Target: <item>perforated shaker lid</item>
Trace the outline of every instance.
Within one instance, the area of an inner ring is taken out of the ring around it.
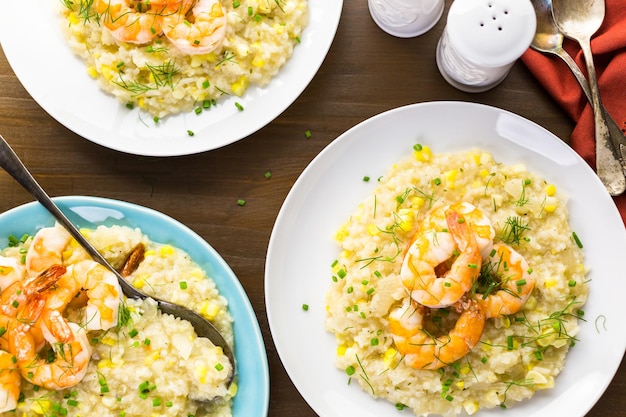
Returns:
[[[449,10],[446,29],[450,42],[459,54],[472,63],[486,67],[498,67],[509,64],[519,58],[529,46],[534,36],[536,28],[536,15],[530,0],[455,0]]]

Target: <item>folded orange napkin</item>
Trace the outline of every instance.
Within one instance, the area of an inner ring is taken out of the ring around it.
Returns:
[[[606,15],[602,26],[593,37],[591,43],[601,96],[604,106],[622,130],[626,130],[626,0],[606,0]],[[553,55],[546,55],[530,49],[522,56],[522,61],[555,100],[576,123],[571,136],[570,144],[595,170],[595,150],[593,110],[578,83],[565,63],[559,58]],[[563,47],[574,59],[586,75],[584,58],[578,43],[566,38]],[[626,224],[626,194],[614,198],[623,220]]]

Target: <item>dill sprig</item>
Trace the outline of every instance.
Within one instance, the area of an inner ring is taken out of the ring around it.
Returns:
[[[525,239],[523,236],[526,231],[531,230],[528,226],[528,222],[525,222],[523,218],[519,216],[511,216],[506,219],[505,224],[503,228],[500,232],[497,237],[505,243],[508,244],[514,244],[518,245]]]

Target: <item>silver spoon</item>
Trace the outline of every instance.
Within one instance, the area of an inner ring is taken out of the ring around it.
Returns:
[[[568,66],[578,82],[590,103],[593,103],[589,83],[576,63],[568,53],[563,48],[564,36],[555,25],[552,13],[552,0],[532,0],[533,5],[536,13],[537,23],[536,33],[530,47],[543,53],[556,55],[564,61]],[[602,105],[602,107],[609,132],[609,134],[615,150],[619,150],[626,147],[626,137],[615,121]],[[622,164],[622,168],[626,172],[626,153],[622,151],[617,154]]]
[[[232,371],[228,378],[227,385],[231,384],[235,374],[235,360],[232,350],[224,338],[212,323],[193,311],[179,305],[151,297],[129,284],[104,258],[61,211],[34,178],[4,138],[0,134],[0,166],[28,191],[41,204],[47,209],[58,222],[62,224],[65,228],[92,257],[96,261],[107,268],[116,275],[123,292],[127,297],[138,299],[153,298],[157,303],[158,307],[162,312],[190,322],[199,337],[208,338],[213,344],[222,348],[232,365]]]
[[[552,10],[554,21],[558,29],[566,36],[577,41],[580,45],[585,59],[590,86],[595,126],[596,156],[596,167],[597,173],[609,193],[614,196],[622,194],[626,189],[626,179],[617,152],[610,141],[608,126],[604,118],[604,112],[599,93],[596,74],[590,43],[591,37],[600,27],[604,19],[605,11],[605,5],[603,0],[552,0]]]

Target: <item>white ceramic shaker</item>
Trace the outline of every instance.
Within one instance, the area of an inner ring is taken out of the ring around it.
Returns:
[[[450,7],[445,28],[437,46],[437,64],[442,75],[452,86],[467,92],[480,92],[488,90],[499,84],[507,75],[514,63],[528,48],[534,36],[536,28],[536,16],[530,0],[455,0]]]
[[[444,9],[444,0],[368,0],[368,3],[371,16],[375,23],[384,31],[394,36],[405,38],[414,37],[423,34],[434,26],[440,18]]]

